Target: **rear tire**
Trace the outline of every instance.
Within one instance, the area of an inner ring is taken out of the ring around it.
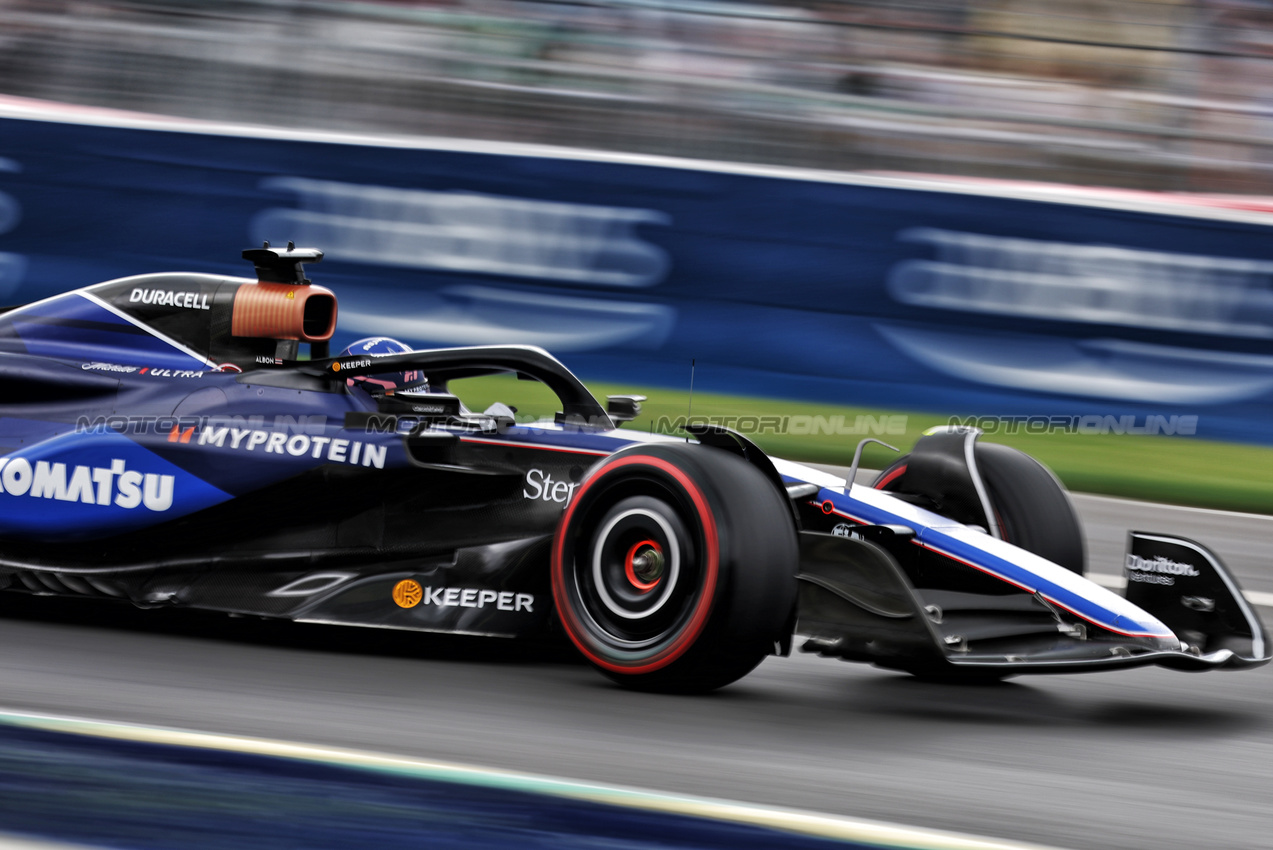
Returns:
[[[1004,540],[1079,574],[1085,574],[1086,563],[1085,542],[1080,521],[1065,488],[1045,466],[1023,452],[1000,444],[978,442],[975,447],[977,464]],[[882,472],[872,486],[878,489],[907,493],[906,468],[909,456],[903,456]]]
[[[757,666],[784,637],[795,602],[798,545],[790,511],[771,483],[754,467],[730,453],[702,446],[667,444],[623,451],[602,461],[584,479],[562,517],[553,545],[552,576],[554,600],[566,633],[587,660],[616,682],[630,688],[669,692],[706,692],[733,682]]]

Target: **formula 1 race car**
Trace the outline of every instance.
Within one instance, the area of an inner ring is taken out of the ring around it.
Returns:
[[[689,438],[620,428],[638,413],[640,397],[614,395],[603,407],[563,365],[541,349],[513,345],[416,351],[379,337],[328,356],[338,309],[334,294],[305,280],[303,263],[321,260],[321,251],[267,245],[243,253],[256,267],[256,279],[187,273],[149,274],[103,283],[8,311],[0,319],[0,587],[32,593],[110,597],[143,606],[185,606],[298,621],[517,638],[561,631],[595,667],[628,687],[699,692],[732,683],[773,653],[787,654],[798,634],[804,650],[940,679],[985,679],[1155,664],[1185,670],[1252,667],[1270,660],[1262,625],[1222,563],[1197,543],[1164,534],[1131,533],[1126,598],[1086,580],[1082,531],[1065,491],[1042,465],[1008,447],[979,443],[976,429],[937,428],[870,486],[766,455],[745,437],[721,427],[691,424]],[[448,387],[455,381],[497,373],[540,382],[560,401],[555,418],[521,423],[503,403],[474,413]]]

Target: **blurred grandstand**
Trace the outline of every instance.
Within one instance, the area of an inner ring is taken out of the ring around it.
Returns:
[[[705,0],[352,0],[343,3],[312,0],[0,0],[0,93],[204,119],[331,130],[509,140],[653,154],[852,170],[895,170],[1187,191],[1273,194],[1273,86],[1273,4],[1264,0],[912,0],[810,0],[783,5]]]

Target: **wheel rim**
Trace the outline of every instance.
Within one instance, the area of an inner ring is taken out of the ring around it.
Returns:
[[[637,620],[653,615],[663,608],[675,590],[680,571],[682,541],[667,518],[650,508],[631,508],[609,518],[592,541],[592,579],[597,595],[609,613],[622,619]]]
[[[669,492],[602,501],[590,513],[596,518],[571,568],[582,620],[596,641],[619,652],[640,654],[657,650],[682,631],[701,594],[702,579],[698,556],[699,547]]]

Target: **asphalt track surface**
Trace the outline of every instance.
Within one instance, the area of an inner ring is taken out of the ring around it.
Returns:
[[[1060,677],[1021,678],[996,686],[939,686],[872,668],[803,655],[770,659],[742,682],[707,697],[675,697],[622,692],[561,649],[292,624],[0,594],[0,707],[349,747],[742,801],[799,808],[1076,848],[1267,848],[1273,845],[1273,668],[1243,673],[1186,674],[1154,669]],[[1080,497],[1095,572],[1117,573],[1126,529],[1173,531],[1212,544],[1251,590],[1273,591],[1273,571],[1263,560],[1273,545],[1273,520]]]

